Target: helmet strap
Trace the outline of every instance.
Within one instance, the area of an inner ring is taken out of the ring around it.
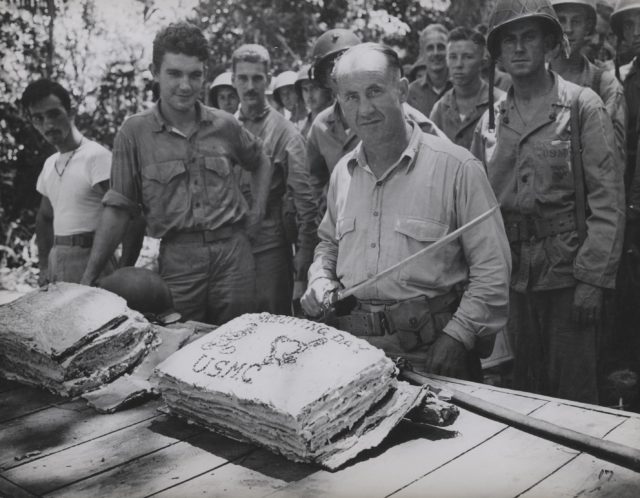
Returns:
[[[494,91],[495,71],[496,63],[492,56],[490,63],[488,77],[489,92],[488,96],[489,126],[489,131],[493,133],[495,130],[495,122],[494,99]]]

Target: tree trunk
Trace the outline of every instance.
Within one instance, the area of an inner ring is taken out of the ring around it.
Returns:
[[[53,75],[53,68],[54,46],[54,31],[56,12],[55,0],[47,0],[47,12],[49,16],[48,35],[47,57],[46,62],[46,74],[47,78],[51,78]]]

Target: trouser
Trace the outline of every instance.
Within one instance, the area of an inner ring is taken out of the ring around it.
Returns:
[[[598,332],[601,324],[593,324],[583,328],[574,325],[571,316],[575,287],[544,291],[511,292],[508,331],[514,354],[514,387],[518,389],[561,398],[590,403],[598,403],[597,379],[598,367]]]
[[[81,280],[87,265],[91,250],[91,246],[87,247],[83,247],[74,245],[56,245],[52,247],[48,257],[48,278],[50,282],[64,282],[79,283]],[[113,272],[117,266],[115,258],[111,257],[107,262],[100,276],[106,276]]]
[[[431,300],[421,297],[400,302],[382,303],[372,303],[358,302],[357,308],[347,316],[336,318],[332,325],[362,338],[382,350],[391,358],[401,357],[409,361],[415,370],[429,373],[427,354],[430,348],[443,333],[443,329],[451,319],[457,307],[459,299],[455,292]],[[458,366],[460,371],[466,372],[461,375],[461,379],[482,382],[482,370],[479,356],[475,350],[470,350],[462,360],[463,364]]]
[[[229,236],[221,240],[199,241],[178,236],[171,240],[162,239],[159,255],[159,272],[171,290],[175,308],[182,316],[184,320],[193,320],[220,325],[244,313],[255,312],[255,268],[249,240],[243,231],[235,230]]]
[[[257,304],[257,311],[264,311],[275,314],[292,315],[293,279],[293,268],[291,247],[287,244],[277,247],[254,253],[256,272]]]

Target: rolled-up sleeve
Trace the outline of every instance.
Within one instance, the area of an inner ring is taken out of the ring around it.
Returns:
[[[460,304],[452,319],[444,329],[444,332],[463,343],[468,350],[475,346],[476,338],[493,335],[506,325],[508,314],[508,304],[511,263],[510,251],[501,215],[498,209],[494,215],[463,234],[460,240],[469,269],[468,283]],[[456,181],[456,212],[458,226],[464,225],[496,205],[497,202],[482,166],[477,160],[469,160],[460,168]]]
[[[137,160],[136,152],[132,142],[128,136],[127,137],[126,122],[116,135],[113,149],[110,182],[110,188],[102,199],[103,205],[126,210],[132,218],[139,215],[141,211],[141,198],[140,169]]]

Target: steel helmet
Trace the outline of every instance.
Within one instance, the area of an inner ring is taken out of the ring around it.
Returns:
[[[232,78],[232,72],[223,72],[216,77],[211,84],[209,88],[211,90],[217,87],[226,86],[233,87]]]
[[[158,273],[144,268],[134,267],[122,267],[109,275],[98,280],[97,286],[114,293],[125,299],[129,307],[144,314],[162,315],[173,311],[173,302],[171,292],[168,286]]]
[[[632,10],[640,9],[640,0],[619,0],[616,4],[614,9],[610,17],[610,24],[613,32],[618,38],[622,38],[622,25],[625,14]]]
[[[523,19],[540,19],[546,22],[551,27],[553,32],[556,36],[559,43],[563,41],[564,34],[556,14],[549,0],[497,0],[491,13],[489,21],[489,29],[487,37],[487,48],[492,58],[496,59],[499,54],[498,44],[499,42],[498,34],[501,28],[510,23]]]
[[[349,48],[362,43],[356,34],[346,29],[336,28],[323,33],[316,41],[313,46],[311,56],[312,60],[309,75],[312,80],[319,80],[326,71],[322,70],[341,53]],[[318,81],[322,84],[325,82]]]
[[[276,76],[274,79],[273,88],[274,98],[279,106],[284,106],[280,98],[278,90],[286,86],[294,86],[297,79],[297,73],[293,71],[284,71]]]
[[[588,34],[592,34],[594,33],[597,20],[596,0],[551,0],[551,3],[555,10],[559,5],[576,5],[580,6],[584,8],[587,14],[587,22],[590,24],[591,28]]]

